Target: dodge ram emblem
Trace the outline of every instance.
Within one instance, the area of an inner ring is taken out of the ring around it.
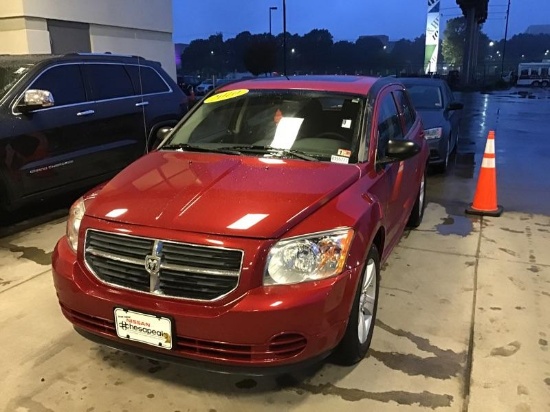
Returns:
[[[148,254],[145,258],[145,268],[148,273],[153,276],[157,276],[160,270],[160,266],[161,258],[157,256],[149,255]]]

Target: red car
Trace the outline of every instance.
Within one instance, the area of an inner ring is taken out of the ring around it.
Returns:
[[[359,77],[307,77],[253,79],[227,85],[203,101],[170,132],[158,149],[136,161],[111,180],[74,203],[69,216],[66,236],[59,240],[53,256],[53,276],[62,312],[80,333],[92,340],[154,358],[180,361],[205,368],[254,373],[282,371],[322,359],[331,353],[340,364],[354,364],[366,355],[373,333],[379,292],[380,266],[400,239],[406,225],[419,226],[424,210],[428,152],[421,123],[402,84],[394,79]]]

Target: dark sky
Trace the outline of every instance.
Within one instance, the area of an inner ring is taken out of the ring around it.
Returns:
[[[314,28],[327,29],[332,33],[335,41],[344,40],[354,41],[361,35],[372,35],[385,34],[390,36],[390,40],[398,40],[402,38],[412,39],[424,33],[426,24],[427,0],[287,0],[287,32],[303,35]],[[269,6],[275,6],[279,9],[272,12],[272,22],[273,34],[282,33],[282,0],[172,0],[174,7],[173,11],[174,23],[174,43],[188,43],[194,39],[207,37],[218,32],[223,33],[224,39],[231,38],[243,31],[249,31],[254,34],[269,32]],[[550,0],[511,0],[508,37],[525,31],[529,25],[542,24],[550,24]],[[493,40],[501,40],[504,36],[506,11],[508,0],[489,0],[489,17],[482,30]],[[455,0],[441,0],[442,24],[448,19],[460,16],[461,12]]]

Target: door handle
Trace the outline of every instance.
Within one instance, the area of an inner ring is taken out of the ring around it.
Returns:
[[[148,101],[144,101],[142,102],[136,103],[135,106],[138,107],[146,106],[150,103]]]
[[[77,116],[87,116],[92,115],[96,112],[93,110],[87,110],[85,111],[79,112],[78,111]]]

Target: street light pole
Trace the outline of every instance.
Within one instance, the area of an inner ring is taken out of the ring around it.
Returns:
[[[272,34],[272,11],[278,10],[277,9],[277,7],[273,6],[271,7],[269,7],[269,31],[270,37]]]
[[[510,4],[511,0],[508,0],[508,4],[507,8],[506,17],[505,36],[504,37],[503,48],[501,64],[501,77],[504,73],[504,62],[506,50],[506,46],[508,30],[508,25],[510,9]]]
[[[286,17],[286,0],[283,0],[283,73],[286,78],[287,75],[287,38]]]

